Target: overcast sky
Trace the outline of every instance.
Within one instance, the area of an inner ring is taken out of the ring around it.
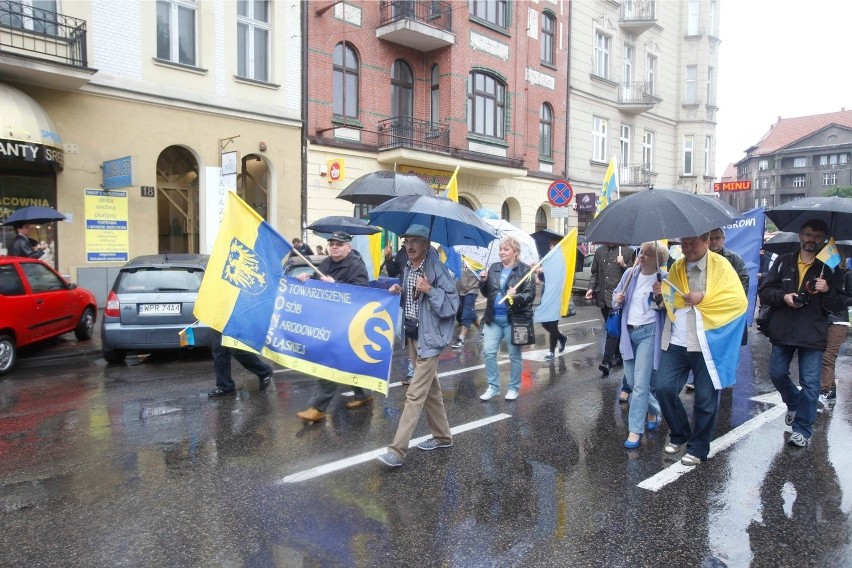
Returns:
[[[852,68],[848,62],[852,47],[852,4],[849,0],[722,0],[720,4],[720,38],[717,128],[716,178],[721,177],[727,164],[742,159],[744,149],[756,142],[779,117],[787,118],[839,111],[843,107],[852,111]]]

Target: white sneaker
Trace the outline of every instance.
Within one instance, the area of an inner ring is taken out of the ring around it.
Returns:
[[[491,399],[499,395],[499,390],[493,388],[489,386],[488,388],[480,397],[481,400],[486,401]]]
[[[505,400],[513,400],[517,399],[518,395],[518,391],[514,389],[509,389],[506,395],[505,396]]]

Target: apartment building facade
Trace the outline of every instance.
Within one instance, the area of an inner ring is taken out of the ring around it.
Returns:
[[[487,208],[527,231],[554,225],[546,190],[554,181],[567,176],[565,158],[567,119],[568,2],[564,0],[519,1],[479,0],[445,2],[400,0],[309,3],[306,15],[307,81],[307,184],[308,222],[329,214],[365,216],[368,209],[335,198],[353,179],[380,169],[415,174],[429,182],[437,192],[442,191],[457,165],[460,202],[474,209]]]
[[[714,176],[716,113],[720,8],[718,0],[686,0],[675,2],[647,0],[574,0],[572,4],[570,22],[571,51],[570,61],[568,173],[576,193],[581,196],[599,192],[610,158],[617,158],[621,196],[654,187],[712,195]],[[594,206],[582,206],[583,196],[576,220],[581,231],[594,216]]]
[[[3,219],[23,204],[51,205],[67,215],[67,221],[39,227],[39,237],[50,244],[56,268],[101,295],[125,258],[161,252],[208,252],[216,231],[223,188],[234,187],[261,215],[286,234],[300,229],[301,125],[301,3],[297,1],[199,0],[86,0],[21,0],[0,3],[0,120],[0,202]]]
[[[751,190],[726,194],[728,202],[742,210],[757,207],[773,207],[798,198],[822,196],[828,190],[843,186],[852,186],[852,111],[842,110],[835,112],[801,117],[779,118],[760,140],[746,149],[746,156],[736,163],[736,181],[751,181]]]

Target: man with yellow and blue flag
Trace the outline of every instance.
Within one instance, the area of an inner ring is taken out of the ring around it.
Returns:
[[[214,341],[213,354],[217,388],[207,394],[212,398],[234,395],[237,389],[230,373],[232,357],[258,376],[261,390],[265,390],[271,383],[272,368],[254,354],[262,350],[269,325],[269,315],[272,311],[283,270],[283,260],[293,247],[252,209],[233,192],[229,192],[222,221],[195,304],[194,316],[222,334],[222,342]]]
[[[824,254],[822,260],[818,255],[828,234],[828,224],[818,219],[813,219],[803,224],[799,233],[800,250],[777,258],[762,282],[759,293],[761,303],[770,306],[769,337],[772,347],[769,369],[770,378],[787,406],[785,423],[793,429],[787,443],[799,447],[806,447],[812,435],[812,427],[816,418],[823,358],[827,343],[828,314],[843,309],[843,298],[838,292],[840,285],[840,273],[829,266],[831,259]],[[789,369],[794,354],[798,354],[799,382],[801,390],[791,381]]]
[[[685,445],[687,451],[681,460],[682,465],[695,466],[708,458],[719,409],[720,390],[735,384],[741,337],[744,329],[748,302],[736,272],[724,256],[709,253],[709,232],[700,236],[680,238],[683,256],[673,264],[666,280],[654,283],[655,301],[664,303],[667,313],[661,343],[662,352],[656,378],[656,395],[663,415],[670,429],[670,440],[663,450],[669,454],[678,454]],[[694,429],[691,425],[680,396],[691,370],[695,378]]]

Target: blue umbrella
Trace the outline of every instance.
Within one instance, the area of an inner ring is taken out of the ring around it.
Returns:
[[[52,222],[66,219],[64,215],[51,207],[35,206],[29,206],[18,209],[3,222],[3,225],[10,225],[16,223],[27,223],[38,224]]]
[[[490,209],[482,207],[476,210],[476,214],[480,217],[484,219],[490,219],[497,220],[500,218],[497,213]]]
[[[464,245],[473,245],[485,247],[498,236],[473,211],[447,198],[421,195],[408,195],[392,199],[374,208],[369,215],[370,224],[374,224],[401,235],[413,224],[420,224],[430,228],[430,239],[445,246]]]
[[[306,227],[318,233],[328,234],[340,231],[353,235],[370,235],[378,233],[382,229],[367,224],[367,222],[359,218],[347,216],[327,216],[315,221]]]

